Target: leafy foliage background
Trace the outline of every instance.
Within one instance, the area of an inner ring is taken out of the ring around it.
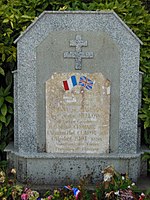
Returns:
[[[13,42],[33,21],[37,17],[45,10],[114,10],[120,17],[133,31],[142,41],[143,45],[141,48],[140,66],[140,70],[144,73],[143,78],[143,83],[142,92],[143,90],[142,108],[140,111],[139,117],[143,122],[143,126],[142,139],[146,145],[150,148],[150,60],[150,15],[148,11],[149,6],[146,1],[134,0],[66,0],[1,0],[0,3],[0,22],[1,26],[0,33],[0,152],[1,160],[3,160],[5,155],[3,151],[6,146],[13,137],[13,80],[12,71],[16,69],[16,46]],[[147,7],[147,9],[144,6],[144,2]]]

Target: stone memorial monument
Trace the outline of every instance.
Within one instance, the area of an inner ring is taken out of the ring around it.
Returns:
[[[15,129],[13,146],[9,145],[6,149],[10,163],[17,169],[18,175],[18,180],[24,182],[27,177],[31,177],[34,184],[64,185],[68,176],[70,179],[71,183],[75,183],[83,176],[90,174],[93,182],[94,183],[102,179],[101,170],[109,165],[113,165],[115,169],[123,173],[128,172],[130,177],[136,180],[140,174],[141,153],[140,152],[140,137],[138,131],[139,76],[139,64],[140,46],[141,42],[137,37],[114,12],[84,11],[60,11],[56,12],[50,11],[45,11],[39,17],[15,42],[17,43],[17,56],[18,64],[17,69],[14,73],[14,121]]]

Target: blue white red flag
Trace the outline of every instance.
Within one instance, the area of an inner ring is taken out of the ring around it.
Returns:
[[[67,185],[69,186],[64,186],[66,189],[71,190],[72,190],[76,199],[77,200],[78,200],[80,194],[80,190],[77,188],[71,188],[71,186]]]
[[[63,81],[64,89],[67,90],[71,90],[74,86],[78,85],[77,84],[76,76],[75,75],[71,76],[68,80]]]
[[[69,190],[72,190],[71,186],[67,185],[69,186],[65,186],[63,187]]]
[[[78,200],[80,194],[80,190],[77,188],[72,188],[74,195],[76,198],[76,200]]]
[[[80,76],[79,85],[82,85],[80,86],[84,87],[89,90],[91,90],[93,86],[94,82],[84,76],[82,76],[81,78]]]

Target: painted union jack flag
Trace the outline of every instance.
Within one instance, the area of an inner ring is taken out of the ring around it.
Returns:
[[[79,85],[82,85],[80,86],[84,87],[89,90],[91,90],[93,86],[94,82],[84,76],[82,76],[81,78],[80,76]]]

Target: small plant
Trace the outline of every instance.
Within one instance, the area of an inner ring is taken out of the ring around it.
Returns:
[[[0,171],[0,199],[5,200],[14,200],[18,199],[22,192],[22,188],[21,186],[16,184],[16,170],[14,169],[13,168],[9,174],[9,179],[8,177],[4,171]]]
[[[131,178],[130,180],[127,174],[121,174],[116,171],[115,170],[112,166],[108,166],[110,167],[105,168],[102,173],[104,174],[104,178],[103,182],[96,186],[96,195],[97,199],[96,200],[104,199],[111,200],[129,200],[127,199],[136,200],[141,200],[145,198],[145,194],[144,196],[139,195],[140,193],[140,192],[134,182],[132,182]]]

